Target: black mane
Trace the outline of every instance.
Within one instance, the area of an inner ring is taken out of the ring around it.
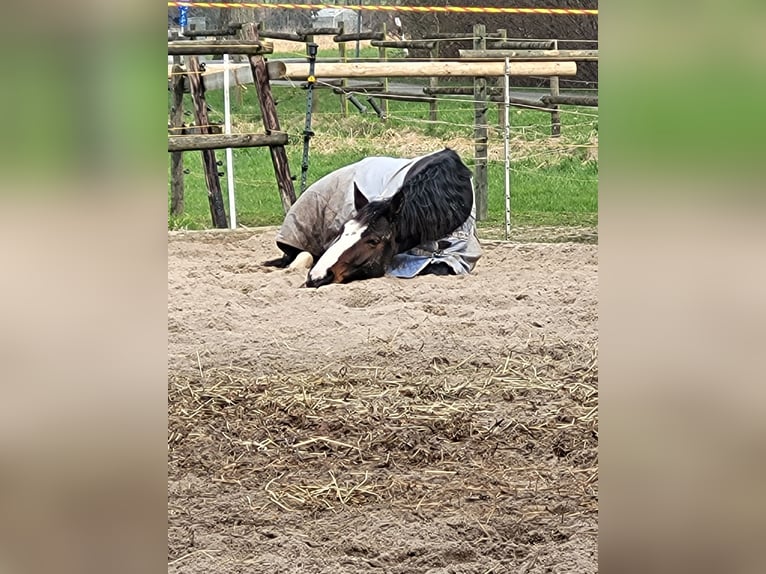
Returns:
[[[470,215],[473,203],[473,190],[471,182],[471,172],[463,163],[457,153],[448,148],[419,160],[406,175],[400,191],[404,194],[404,202],[397,220],[397,251],[401,253],[426,242],[441,239],[462,225]]]

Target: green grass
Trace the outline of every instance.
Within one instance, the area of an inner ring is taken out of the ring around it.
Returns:
[[[598,206],[597,198],[598,163],[586,159],[587,147],[578,147],[592,142],[597,135],[597,112],[587,108],[562,108],[562,136],[557,143],[550,138],[550,116],[545,113],[513,108],[511,121],[512,149],[512,209],[514,225],[596,225]],[[430,151],[446,144],[462,143],[461,155],[468,166],[472,168],[473,106],[470,99],[439,101],[439,124],[428,123],[428,104],[420,102],[389,102],[389,122],[382,122],[372,113],[361,115],[351,106],[348,118],[341,117],[338,96],[325,89],[314,91],[318,112],[314,115],[308,184],[337,169],[371,155],[415,155],[424,151],[407,154],[407,141],[415,147],[427,138]],[[238,223],[248,226],[279,225],[283,215],[268,148],[234,149],[235,180]],[[170,229],[199,229],[212,227],[200,152],[184,153],[184,167],[190,171],[185,180],[185,213],[179,217],[168,216]],[[281,127],[291,136],[286,151],[297,191],[300,187],[302,140],[306,107],[306,91],[295,88],[274,87]],[[502,159],[502,130],[496,127],[497,107],[491,104],[489,112],[491,158],[488,164],[488,218],[482,225],[498,225],[504,220],[504,165]],[[233,131],[263,132],[255,94],[250,86],[242,97],[232,96]],[[223,93],[219,91],[207,94],[211,120],[223,122]],[[228,214],[226,179],[223,175],[221,181]],[[188,95],[184,104],[186,110],[193,109]],[[216,153],[219,160],[225,161],[223,150]],[[193,123],[192,116],[186,115],[186,123]]]

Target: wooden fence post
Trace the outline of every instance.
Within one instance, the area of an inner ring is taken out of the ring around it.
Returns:
[[[346,90],[348,83],[346,78],[342,78],[340,86],[341,90],[339,92],[341,115],[343,117],[348,117],[348,102],[346,96]],[[338,42],[339,58],[340,62],[347,62],[346,47],[346,42]],[[340,31],[338,35],[341,36],[344,34],[344,22],[342,21],[337,24]]]
[[[504,103],[498,102],[497,106],[498,118],[498,125],[501,129],[505,130],[505,108]],[[507,29],[498,29],[497,32],[500,41],[505,41],[507,38]],[[497,79],[497,85],[501,90],[504,85],[504,76]]]
[[[381,103],[382,115],[381,119],[383,122],[387,122],[389,111],[388,99],[381,99]],[[387,51],[385,47],[379,47],[379,61],[383,62],[387,61]],[[383,77],[382,82],[383,80],[382,92],[384,93],[388,92],[389,86],[389,82],[388,77]],[[385,41],[387,27],[384,21],[379,28],[383,38]]]
[[[487,118],[488,103],[487,98],[487,80],[483,77],[474,77],[474,145],[475,149],[474,176],[474,182],[476,213],[477,220],[483,220],[487,218],[488,206],[487,156],[488,131]],[[484,24],[476,24],[473,28],[473,41],[474,49],[486,50],[486,29]]]
[[[184,74],[181,65],[181,56],[173,56],[172,79],[171,83],[173,99],[170,122],[172,135],[178,135],[182,134],[183,116]],[[177,216],[184,213],[184,184],[183,161],[183,152],[174,152],[170,154],[171,160],[171,205],[170,210],[171,214]]]
[[[555,104],[550,106],[554,111],[551,112],[551,137],[560,137],[561,131],[561,123],[559,109],[559,105]],[[559,95],[559,76],[550,76],[550,94],[555,97]],[[558,40],[554,40],[554,50],[558,50]]]
[[[267,135],[281,132],[276,110],[276,105],[270,87],[265,61],[262,55],[253,55],[249,57],[249,61],[256,90],[265,131]],[[290,172],[287,156],[284,146],[270,146],[269,148],[284,212],[287,213],[296,199],[292,178]],[[258,41],[258,35],[255,26],[251,23],[245,23],[241,31],[243,40]]]
[[[201,150],[213,225],[217,228],[227,228],[228,226],[222,195],[215,153],[212,149]],[[210,134],[210,124],[207,113],[207,107],[204,96],[204,90],[199,63],[197,56],[191,56],[187,63],[189,85],[195,113],[195,121],[200,134]]]
[[[436,122],[438,118],[438,99],[436,98],[429,102],[429,121]],[[438,41],[434,43],[434,47],[430,50],[429,57],[430,60],[438,60],[439,54],[439,43]],[[438,87],[438,76],[429,76],[429,87]]]

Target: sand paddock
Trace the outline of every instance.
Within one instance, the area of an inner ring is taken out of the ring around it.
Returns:
[[[311,290],[299,288],[306,272],[263,268],[260,262],[278,255],[272,230],[227,232],[173,232],[168,239],[169,572],[421,573],[597,572],[597,246],[571,243],[484,243],[484,255],[473,274],[461,277],[384,278]]]

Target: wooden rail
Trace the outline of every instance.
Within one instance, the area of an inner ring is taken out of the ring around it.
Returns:
[[[227,28],[219,29],[197,30],[184,30],[183,36],[188,38],[207,37],[215,37],[232,36],[237,34],[242,25],[241,23],[232,23]]]
[[[289,32],[282,32],[262,30],[259,27],[259,36],[264,38],[285,40],[299,42],[306,42],[306,35]]]
[[[385,33],[379,30],[375,31],[354,33],[341,33],[333,37],[333,40],[337,43],[354,41],[359,40],[377,40],[381,41],[385,39]]]
[[[336,27],[327,27],[321,28],[299,28],[296,33],[307,36],[309,35],[313,36],[320,35],[337,35],[342,33],[344,31],[340,28]]]
[[[575,105],[595,107],[598,107],[598,96],[583,95],[575,94],[567,94],[565,95],[546,95],[541,98],[545,104],[554,104]]]
[[[319,78],[366,77],[390,77],[467,76],[495,77],[504,76],[504,62],[500,61],[471,62],[465,61],[430,61],[410,62],[397,61],[393,62],[359,62],[339,63],[317,62],[315,76]],[[511,76],[571,76],[576,74],[577,66],[575,62],[566,61],[558,62],[532,61],[534,62],[518,62],[512,65]],[[277,60],[273,60],[267,63],[269,78],[276,79],[307,80],[308,76],[308,63],[287,63]]]
[[[473,39],[471,32],[462,33],[458,32],[432,32],[427,34],[428,37],[423,40],[429,40],[433,39],[440,40],[467,41],[466,42],[474,40]],[[487,32],[484,37],[487,38],[500,38],[501,34],[498,32]]]
[[[185,41],[172,41],[168,42],[168,55],[202,55],[212,54],[216,55],[231,54],[260,55],[273,53],[273,44],[264,42],[245,42],[237,40],[189,40]]]
[[[515,40],[517,41],[500,40],[498,41],[494,41],[488,42],[488,49],[503,49],[518,50],[522,49],[545,50],[551,50],[555,48],[556,42],[552,40],[538,41],[523,41]]]
[[[375,47],[406,49],[423,49],[430,50],[434,48],[436,44],[435,40],[430,41],[416,40],[394,41],[383,41],[373,40],[370,44]]]
[[[272,134],[268,135],[258,134],[206,134],[204,135],[192,135],[168,136],[168,151],[172,152],[196,150],[206,150],[232,148],[259,147],[282,145],[288,144],[288,134]]]
[[[598,50],[485,50],[474,50],[459,50],[459,56],[463,59],[475,59],[479,60],[488,59],[504,60],[506,57],[513,60],[552,61],[598,61]]]

